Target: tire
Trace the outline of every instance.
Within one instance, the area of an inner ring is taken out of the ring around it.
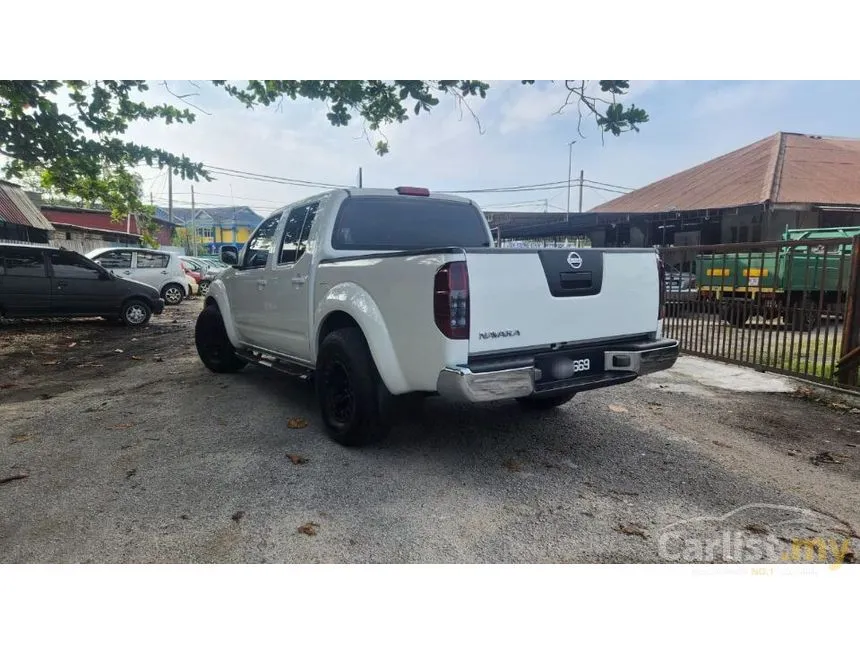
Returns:
[[[215,373],[236,373],[245,367],[247,362],[236,354],[235,350],[227,335],[222,316],[216,305],[207,305],[198,316],[195,327],[195,343],[199,357],[206,367]]]
[[[204,280],[200,282],[199,287],[198,296],[204,297],[208,295],[209,288],[210,284],[210,280]]]
[[[162,290],[161,295],[167,305],[171,305],[171,306],[180,304],[186,298],[187,289],[177,283],[168,283]]]
[[[130,327],[136,327],[146,325],[150,320],[152,313],[151,306],[143,300],[139,299],[131,299],[124,303],[121,312],[120,318],[123,324]]]
[[[738,327],[742,327],[746,322],[742,305],[725,305],[720,307],[719,312],[719,316],[721,320],[727,323],[731,326]]]
[[[358,328],[349,327],[336,330],[325,337],[321,345],[316,365],[315,382],[318,401],[328,436],[334,441],[344,446],[353,447],[365,446],[380,441],[386,437],[390,428],[390,410],[392,397],[380,377],[363,334]]]
[[[792,310],[790,316],[790,325],[792,331],[801,332],[807,332],[815,330],[821,322],[820,314],[816,306],[808,301],[803,301],[801,306]]]
[[[528,410],[547,410],[558,407],[567,403],[575,397],[575,392],[542,397],[533,395],[528,397],[524,397],[516,399],[519,404],[524,408]]]

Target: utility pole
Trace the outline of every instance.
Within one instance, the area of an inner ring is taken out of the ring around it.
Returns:
[[[574,140],[569,143],[569,162],[568,175],[567,198],[566,221],[569,221],[570,209],[571,184],[572,162],[572,153],[573,145],[577,142]]]
[[[582,213],[583,192],[584,174],[584,170],[580,170],[579,187],[579,204],[578,213]]]
[[[173,192],[172,173],[172,169],[168,166],[168,218],[171,225],[173,222]]]
[[[191,251],[191,255],[196,257],[197,253],[197,234],[195,220],[195,202],[194,187],[195,186],[191,185],[191,216],[192,238],[193,250]]]
[[[363,174],[362,169],[363,168],[359,167],[358,172],[358,186],[359,188],[363,187]]]

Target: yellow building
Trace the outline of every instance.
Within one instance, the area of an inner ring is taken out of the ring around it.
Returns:
[[[221,245],[228,244],[243,245],[260,222],[262,218],[248,206],[238,206],[234,207],[195,208],[193,219],[197,244],[201,253],[217,253]],[[191,232],[192,212],[190,208],[173,208],[172,221],[176,226],[176,235],[181,246],[188,247],[194,239]],[[158,207],[155,218],[165,222],[170,222],[171,218],[166,209]]]

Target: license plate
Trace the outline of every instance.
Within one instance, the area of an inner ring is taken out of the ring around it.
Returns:
[[[582,358],[573,360],[573,368],[574,374],[578,374],[590,371],[591,367],[591,360],[588,358]]]

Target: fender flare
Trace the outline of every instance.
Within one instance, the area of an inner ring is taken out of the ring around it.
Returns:
[[[223,283],[220,279],[216,279],[211,282],[204,304],[204,307],[214,301],[217,305],[221,314],[227,335],[231,343],[235,348],[239,348],[241,344],[235,325],[226,291]]]
[[[389,391],[395,395],[409,392],[410,388],[407,382],[393,346],[385,321],[378,306],[369,293],[357,284],[350,282],[345,282],[337,285],[328,291],[318,302],[314,311],[315,324],[311,349],[313,363],[317,360],[317,351],[320,342],[319,333],[329,315],[339,312],[347,314],[355,320],[366,339],[373,359],[381,378]]]

